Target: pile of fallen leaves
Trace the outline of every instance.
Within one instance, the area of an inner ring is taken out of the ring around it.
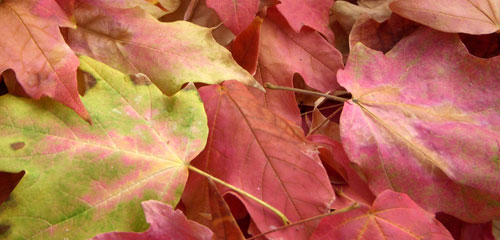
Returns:
[[[500,213],[500,0],[307,0],[0,0],[0,239],[307,239],[494,239]]]

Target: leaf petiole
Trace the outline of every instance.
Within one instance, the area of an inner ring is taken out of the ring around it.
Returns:
[[[333,215],[334,215],[347,212],[358,208],[361,206],[358,202],[354,202],[354,203],[347,207],[330,212],[323,214],[304,219],[301,220],[290,224],[288,225],[279,227],[271,230],[251,237],[245,240],[250,240],[259,238],[273,232],[279,231],[290,227],[319,219]]]
[[[266,88],[274,90],[284,90],[296,92],[310,95],[314,95],[324,97],[328,99],[334,100],[340,102],[345,102],[351,99],[336,96],[334,95],[326,94],[319,92],[301,89],[289,87],[274,85],[270,83],[266,83],[264,84],[265,88]]]
[[[267,203],[260,199],[241,189],[234,186],[203,171],[191,165],[188,165],[188,169],[199,174],[212,180],[224,186],[229,188],[234,191],[258,203],[268,209],[275,213],[276,215],[280,217],[283,222],[285,226],[290,224],[291,223],[289,219],[279,210]]]

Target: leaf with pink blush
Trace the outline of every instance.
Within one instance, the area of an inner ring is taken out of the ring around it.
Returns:
[[[59,25],[70,27],[71,23],[64,12],[55,1],[15,0],[6,0],[0,3],[0,34],[4,37],[0,37],[0,74],[11,68],[15,74],[5,79],[7,86],[22,86],[23,92],[35,99],[47,96],[71,108],[86,120],[90,120],[88,113],[81,101],[77,92],[76,71],[78,64],[78,59],[65,42],[59,30]]]
[[[20,236],[31,239],[87,239],[100,233],[112,231],[144,231],[148,228],[139,203],[151,199],[164,201],[174,207],[179,201],[188,175],[187,164],[204,148],[208,131],[204,108],[196,89],[190,85],[170,98],[166,96],[152,84],[136,84],[126,75],[88,57],[82,55],[80,69],[92,75],[97,82],[85,94],[82,100],[92,117],[93,125],[87,123],[69,109],[49,99],[37,101],[8,95],[0,96],[0,120],[0,171],[13,173],[25,171],[24,176],[6,201],[0,207],[0,225],[7,230],[0,233],[0,239],[14,239]]]
[[[330,239],[334,236],[339,239],[360,239],[381,240],[394,239],[409,240],[420,239],[424,240],[437,239],[445,239],[452,240],[453,238],[444,226],[434,218],[434,214],[427,212],[419,206],[410,198],[405,194],[394,192],[390,190],[386,190],[378,195],[371,206],[362,205],[360,208],[336,215],[328,216],[321,221],[311,240]]]
[[[498,99],[500,95],[500,58],[481,59],[469,54],[457,35],[439,32],[426,28],[422,28],[400,41],[387,55],[370,49],[359,43],[354,48],[345,69],[338,74],[339,83],[352,93],[353,99],[345,103],[340,122],[340,129],[343,146],[350,160],[362,170],[372,190],[377,194],[387,189],[406,193],[425,209],[431,212],[443,212],[472,223],[486,222],[500,215],[500,169],[499,165],[500,145],[500,107]]]
[[[73,17],[73,13],[74,9],[75,0],[56,0],[56,1],[62,9],[70,19]]]
[[[258,70],[255,77],[263,83],[270,83],[283,86],[292,87],[293,75],[298,72],[303,78],[305,83],[309,86],[320,91],[325,92],[341,89],[336,80],[336,74],[338,70],[343,68],[342,55],[337,49],[315,31],[309,27],[305,27],[298,33],[289,27],[282,15],[274,8],[270,8],[261,28],[261,37]],[[268,91],[265,98],[267,103],[273,111],[277,112],[300,125],[300,117],[295,98],[293,92],[273,91]]]
[[[231,0],[206,0],[206,5],[210,8],[214,9],[217,13],[221,19],[225,26],[226,26],[232,31],[234,35],[238,35],[250,25],[255,17],[259,9],[259,0],[241,0],[237,1]]]
[[[72,13],[73,14],[74,0],[27,0],[24,2],[29,2],[30,6],[30,13],[43,18],[47,20],[51,20],[58,23],[62,27],[67,27],[74,28],[76,27]]]
[[[196,222],[187,219],[180,210],[175,210],[169,205],[155,200],[143,201],[142,206],[146,215],[146,219],[150,226],[148,230],[142,233],[128,232],[114,232],[106,233],[95,236],[92,240],[163,240],[167,239],[186,240],[211,240],[213,233],[206,227]]]
[[[186,82],[201,82],[210,84],[219,83],[225,80],[235,79],[249,85],[260,86],[251,75],[237,64],[233,59],[229,51],[216,43],[211,34],[211,29],[198,26],[185,21],[166,23],[159,21],[139,8],[125,9],[111,7],[103,1],[97,0],[77,1],[75,8],[75,17],[78,25],[77,29],[70,29],[68,35],[69,44],[75,52],[90,56],[127,74],[143,73],[168,96],[174,95]]]
[[[411,0],[396,0],[390,4],[390,9],[399,15],[438,30],[446,32],[457,32],[473,34],[486,34],[496,32],[500,30],[500,2],[496,0],[443,0],[439,1],[427,0],[421,0],[417,1]]]
[[[333,4],[334,0],[311,0],[307,1],[287,0],[280,0],[280,3],[276,5],[276,7],[286,20],[295,32],[299,33],[304,26],[308,26],[313,29],[321,33],[332,43],[334,39],[333,33],[329,27],[329,19],[330,9]]]
[[[210,133],[206,148],[193,165],[261,199],[282,212],[290,221],[296,221],[318,215],[327,212],[334,195],[325,170],[322,166],[315,147],[306,140],[301,129],[294,124],[273,113],[251,94],[244,85],[235,81],[227,81],[222,86],[214,85],[200,88],[200,94],[203,100],[207,114]],[[240,196],[241,199],[260,231],[264,232],[283,225],[283,221],[274,213],[251,200]],[[285,230],[267,235],[270,237],[288,239],[308,239],[318,221],[312,221],[303,225],[291,227]],[[222,188],[220,193],[224,194],[230,190],[226,188]],[[314,194],[310,193],[314,188]]]

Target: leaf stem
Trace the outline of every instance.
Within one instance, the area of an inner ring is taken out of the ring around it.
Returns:
[[[245,240],[250,240],[259,238],[273,232],[279,231],[284,229],[290,227],[319,219],[330,216],[338,214],[347,212],[358,208],[361,206],[359,203],[355,202],[354,203],[347,207],[330,212],[323,214],[304,219],[301,220],[290,224],[288,225],[279,227],[271,230],[251,237]]]
[[[234,191],[258,203],[271,211],[281,218],[282,221],[285,226],[290,224],[291,223],[289,219],[279,210],[269,204],[258,198],[245,191],[230,184],[209,174],[209,173],[203,171],[191,165],[188,165],[188,169],[212,180],[224,186],[229,188]]]
[[[268,83],[266,83],[264,84],[265,88],[266,88],[274,90],[283,90],[292,91],[305,94],[320,96],[324,97],[328,99],[334,100],[340,102],[345,102],[351,99],[336,96],[319,92],[301,89],[289,87],[275,85]]]

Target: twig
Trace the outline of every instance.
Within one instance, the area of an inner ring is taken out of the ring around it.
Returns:
[[[279,210],[260,199],[256,197],[241,189],[234,186],[203,171],[189,164],[188,169],[193,171],[214,181],[224,186],[229,188],[242,195],[258,203],[266,208],[270,210],[280,217],[283,222],[285,226],[289,224],[290,224],[290,222],[288,218]]]
[[[319,107],[316,109],[320,110],[324,110],[332,108],[338,107],[344,104],[342,103],[338,103],[340,104],[336,104],[324,107]],[[313,112],[314,110],[315,109],[301,113],[301,116],[303,116]]]
[[[328,99],[334,100],[340,102],[344,102],[349,100],[351,99],[336,96],[322,93],[314,91],[312,91],[301,89],[288,87],[275,85],[269,83],[265,83],[264,86],[269,89],[276,90],[283,90],[292,91],[305,94],[320,96],[324,97]]]
[[[303,219],[299,221],[292,223],[288,225],[282,226],[260,234],[251,237],[245,240],[250,240],[259,238],[273,232],[279,231],[290,227],[319,219],[330,216],[338,214],[343,213],[356,209],[360,207],[359,203],[356,202],[351,205],[347,207],[330,212],[312,217],[310,218]]]

